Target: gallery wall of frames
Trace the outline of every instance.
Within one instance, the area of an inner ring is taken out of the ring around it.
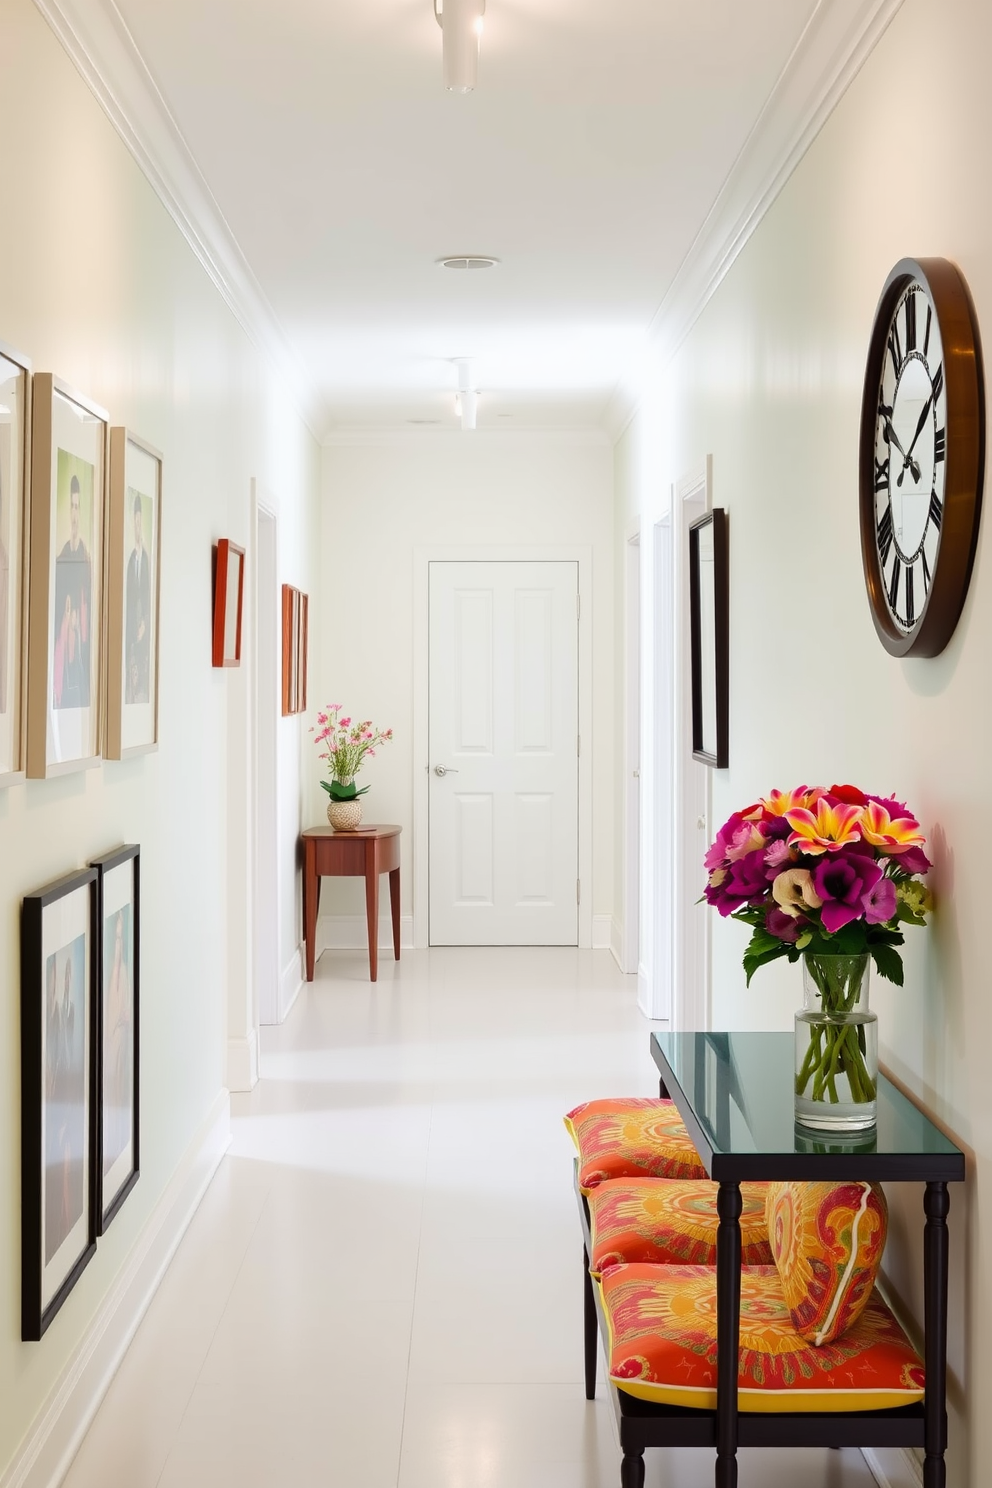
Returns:
[[[163,456],[133,431],[112,425],[107,411],[50,373],[34,373],[29,358],[0,342],[0,789],[24,780],[43,780],[156,750],[159,743],[159,604],[161,577]],[[67,862],[65,877],[23,896],[21,913],[22,1339],[39,1341],[96,1250],[97,1241],[124,1203],[139,1176],[139,848],[131,844],[93,859],[86,868]],[[215,583],[214,649],[220,666],[240,664],[245,551],[222,538],[224,584]]]

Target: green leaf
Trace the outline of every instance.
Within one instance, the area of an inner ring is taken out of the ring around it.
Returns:
[[[792,947],[778,940],[773,948],[755,954],[749,950],[743,956],[743,966],[746,976],[746,983],[749,987],[752,977],[759,968],[771,962],[784,956],[791,956]]]
[[[891,945],[873,945],[869,949],[879,975],[901,987],[904,983],[904,976],[902,960],[898,952]]]

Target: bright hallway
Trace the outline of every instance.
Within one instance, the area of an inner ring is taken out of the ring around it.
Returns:
[[[436,949],[382,962],[379,983],[371,985],[361,953],[327,953],[284,1026],[265,1030],[261,1081],[252,1094],[235,1098],[231,1145],[66,1480],[66,1488],[608,1488],[618,1483],[619,1455],[612,1412],[601,1381],[595,1405],[583,1400],[579,1229],[571,1183],[571,1149],[560,1115],[596,1094],[652,1094],[658,1087],[632,978],[623,978],[607,952],[548,949]],[[873,1482],[859,1452],[741,1452],[740,1488],[868,1488]],[[708,1488],[714,1470],[710,1450],[647,1455],[647,1488]]]

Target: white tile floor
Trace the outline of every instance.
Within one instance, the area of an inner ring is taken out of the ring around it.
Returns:
[[[383,959],[377,986],[371,986],[363,956],[328,952],[283,1028],[263,1031],[262,1080],[252,1095],[234,1100],[234,1141],[66,1479],[71,1488],[619,1488],[619,1454],[605,1390],[589,1405],[582,1392],[580,1244],[571,1185],[571,1148],[560,1115],[584,1097],[656,1092],[656,1077],[633,987],[604,952],[487,950],[408,953],[399,965]],[[740,1488],[869,1488],[873,1481],[858,1453],[742,1452]],[[714,1476],[710,1452],[648,1453],[647,1488],[709,1488]]]

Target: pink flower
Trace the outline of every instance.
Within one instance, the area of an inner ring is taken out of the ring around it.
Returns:
[[[891,919],[896,912],[897,904],[896,887],[890,879],[882,877],[875,886],[864,895],[862,901],[864,908],[866,921],[870,924],[882,924]]]

